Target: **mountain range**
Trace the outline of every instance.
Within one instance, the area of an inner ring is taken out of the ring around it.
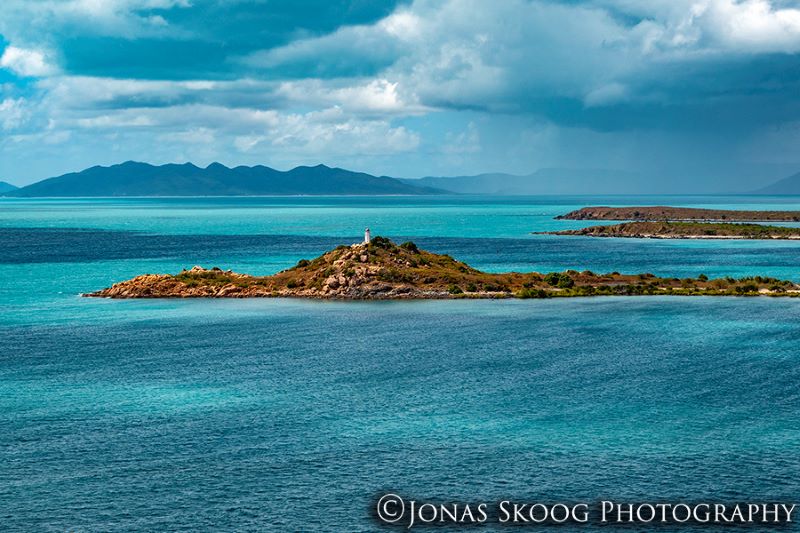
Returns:
[[[131,161],[106,167],[100,166],[47,179],[19,188],[0,180],[0,195],[22,197],[175,196],[329,195],[404,195],[457,194],[514,195],[649,194],[674,191],[653,191],[651,181],[638,174],[605,169],[582,169],[544,168],[527,175],[490,173],[468,176],[442,177],[431,176],[415,179],[398,179],[325,166],[300,166],[287,171],[282,171],[261,165],[229,167],[215,162],[203,168],[191,163],[156,165]],[[751,193],[769,195],[800,195],[800,172]]]
[[[800,195],[800,172],[799,172],[782,179],[772,184],[757,190],[753,192],[753,194],[764,195]]]
[[[6,196],[31,197],[157,196],[238,196],[261,195],[373,195],[414,195],[443,193],[439,190],[410,184],[385,176],[380,177],[322,165],[297,167],[288,171],[281,171],[264,166],[239,166],[231,168],[216,162],[202,168],[191,163],[156,165],[131,161],[107,167],[97,166],[81,171],[47,179],[4,193]]]
[[[606,194],[621,193],[632,194],[645,193],[653,186],[640,175],[634,173],[605,169],[544,168],[527,175],[516,175],[501,173],[489,173],[470,176],[440,177],[426,177],[418,179],[402,179],[404,183],[436,188],[463,194],[518,195],[577,194]]]
[[[417,179],[400,179],[357,172],[322,165],[297,167],[288,171],[281,171],[261,165],[229,167],[215,162],[204,168],[191,163],[156,165],[131,161],[106,167],[100,166],[43,180],[21,188],[0,189],[0,195],[23,197],[165,196],[238,196],[261,195],[382,195],[475,194],[514,195],[535,194],[601,194],[611,192],[643,192],[644,181],[634,174],[608,170],[574,169],[542,169],[525,176],[498,173],[451,177],[428,177]]]

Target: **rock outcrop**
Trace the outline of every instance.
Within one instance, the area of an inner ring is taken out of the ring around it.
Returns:
[[[197,266],[174,275],[148,274],[115,284],[108,288],[84,295],[90,297],[125,298],[222,298],[295,297],[357,300],[402,299],[485,298],[538,298],[571,296],[668,294],[703,295],[798,295],[798,286],[791,282],[770,278],[754,277],[737,280],[730,278],[711,280],[704,276],[696,278],[659,278],[650,274],[626,275],[617,272],[601,275],[586,271],[543,274],[535,273],[483,273],[449,256],[420,250],[412,242],[397,245],[385,238],[376,237],[370,243],[338,247],[313,260],[302,260],[295,266],[271,276],[251,276],[217,268],[207,269]]]
[[[777,239],[793,240],[800,239],[800,228],[759,224],[743,223],[689,222],[672,222],[639,221],[610,225],[592,226],[578,229],[549,232],[543,232],[546,234],[603,237],[673,239]]]
[[[555,217],[556,219],[577,220],[604,220],[623,221],[627,220],[642,221],[684,221],[749,222],[793,222],[800,221],[800,211],[773,211],[729,210],[659,206],[644,206],[622,207],[593,206],[579,209],[566,214]]]

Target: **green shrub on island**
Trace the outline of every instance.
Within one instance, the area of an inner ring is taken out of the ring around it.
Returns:
[[[566,289],[570,288],[574,286],[574,282],[572,278],[570,276],[566,275],[562,275],[557,285],[558,288]]]
[[[296,266],[270,276],[251,276],[217,268],[207,270],[197,267],[183,271],[176,275],[160,274],[144,275],[89,295],[117,298],[200,297],[261,297],[292,296],[317,298],[366,299],[475,298],[549,298],[606,295],[658,295],[800,296],[800,285],[766,276],[752,276],[740,278],[709,279],[704,273],[695,278],[663,278],[648,274],[621,274],[617,272],[597,275],[588,271],[578,272],[574,270],[544,274],[511,272],[507,273],[488,273],[479,271],[446,255],[428,252],[406,242],[397,247],[386,238],[376,237],[371,245],[353,245],[333,250],[312,260],[301,259]]]
[[[563,289],[567,289],[574,286],[574,281],[571,276],[566,273],[561,273],[553,272],[548,274],[544,277],[544,281],[549,285]]]
[[[749,223],[713,222],[661,221],[635,221],[611,225],[592,226],[579,229],[548,232],[543,233],[562,235],[578,235],[604,237],[660,238],[728,238],[751,239],[795,239],[800,238],[800,228]]]
[[[200,284],[217,285],[229,284],[233,280],[232,273],[223,271],[216,267],[210,270],[185,270],[174,277],[190,286],[195,286]]]
[[[384,237],[376,236],[371,239],[369,245],[370,248],[390,249],[395,246],[393,242],[389,239]]]
[[[758,290],[758,286],[752,283],[746,283],[746,284],[735,287],[735,292],[739,294],[757,293],[759,289]]]
[[[550,272],[552,273],[548,273],[544,278],[544,281],[548,284],[552,286],[556,286],[559,282],[561,277],[561,274],[556,272]]]
[[[401,244],[400,247],[401,248],[411,252],[417,254],[419,253],[419,249],[415,243],[411,241],[408,241]]]
[[[396,268],[388,268],[378,273],[377,277],[381,280],[387,282],[409,282],[413,281],[413,276],[407,273],[403,272]]]
[[[548,292],[542,289],[530,289],[524,288],[516,293],[516,297],[521,299],[542,298],[546,298],[550,295]]]

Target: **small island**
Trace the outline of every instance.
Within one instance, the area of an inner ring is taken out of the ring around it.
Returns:
[[[568,271],[560,273],[484,273],[446,255],[422,251],[412,241],[398,245],[383,237],[370,238],[368,232],[364,243],[340,246],[312,260],[301,260],[293,267],[270,276],[251,276],[217,268],[207,269],[197,267],[174,274],[151,274],[143,275],[82,296],[123,299],[138,298],[228,298],[291,297],[352,300],[487,298],[534,298],[621,295],[800,296],[800,285],[787,281],[758,276],[739,279],[729,278],[710,279],[703,275],[693,278],[661,278],[648,273],[631,275],[618,273],[598,274],[588,271]]]
[[[800,211],[758,211],[707,209],[664,206],[643,206],[621,207],[593,206],[579,209],[566,214],[555,217],[556,219],[571,220],[654,221],[690,221],[765,222],[800,222]]]
[[[575,235],[597,237],[643,238],[664,239],[780,239],[789,240],[800,239],[800,228],[755,224],[735,223],[663,222],[644,221],[640,222],[629,222],[612,225],[600,225],[577,229],[546,232],[539,232],[539,234],[564,235]]]

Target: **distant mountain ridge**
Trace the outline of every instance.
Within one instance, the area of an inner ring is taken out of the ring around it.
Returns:
[[[296,167],[285,172],[261,165],[228,167],[217,162],[202,168],[191,163],[158,165],[129,161],[107,167],[99,166],[47,179],[19,188],[5,182],[0,182],[0,195],[23,197],[180,196],[329,195],[420,195],[443,194],[508,195],[588,195],[627,194],[672,194],[669,180],[658,180],[654,191],[654,181],[640,174],[618,170],[582,168],[543,168],[527,175],[496,173],[447,177],[430,176],[416,179],[379,176],[321,165]],[[751,194],[800,194],[800,172],[756,191]]]
[[[477,175],[442,177],[427,176],[422,178],[400,179],[404,183],[414,185],[430,187],[465,194],[503,194],[511,182],[524,182],[530,176],[521,176],[502,173],[486,173]]]
[[[799,172],[777,181],[767,186],[754,191],[753,194],[766,195],[800,195],[800,172]]]
[[[642,179],[640,175],[623,171],[603,169],[544,168],[527,175],[516,175],[501,173],[490,173],[467,176],[443,177],[426,177],[418,179],[401,179],[404,183],[442,189],[464,194],[517,195],[582,194],[607,194],[620,193],[633,194],[644,192],[648,182]]]
[[[0,181],[0,194],[4,194],[18,189],[19,188],[14,185],[4,181]]]
[[[161,196],[239,196],[262,195],[324,195],[329,194],[362,195],[410,195],[435,194],[445,192],[422,185],[408,184],[390,177],[373,175],[322,165],[297,167],[285,172],[261,165],[229,167],[216,162],[202,168],[191,163],[156,165],[129,161],[108,167],[96,166],[85,170],[43,180],[21,188],[6,192],[6,196],[33,197]]]

